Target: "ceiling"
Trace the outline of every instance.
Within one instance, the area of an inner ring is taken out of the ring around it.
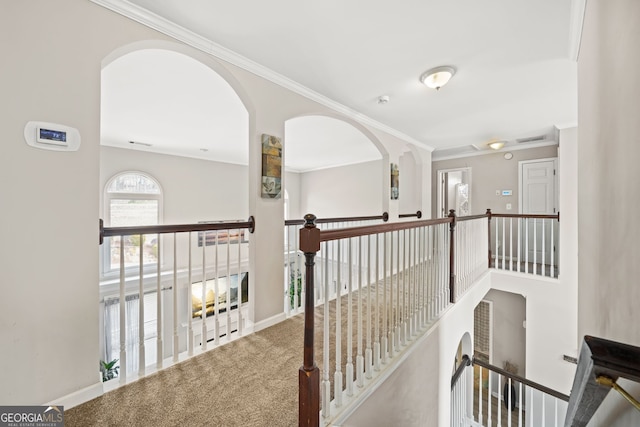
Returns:
[[[230,2],[202,0],[92,0],[168,33],[187,34],[193,40],[205,41],[229,61],[278,82],[289,82],[294,89],[359,120],[426,147],[435,149],[434,156],[485,150],[488,141],[495,138],[507,141],[507,147],[516,145],[518,139],[540,136],[546,142],[554,139],[554,127],[575,124],[577,117],[577,69],[575,58],[580,33],[575,17],[580,14],[572,0],[405,0],[398,2],[364,0],[308,2],[293,0]],[[184,129],[197,130],[199,122],[207,122],[212,116],[202,116],[202,102],[185,99],[177,103],[180,114],[159,121],[168,140],[188,139],[204,143],[219,125],[230,122],[225,117],[201,130],[204,134],[184,134]],[[103,143],[110,145],[125,144],[130,140],[157,141],[162,138],[153,132],[153,123],[133,135],[121,127],[121,134],[117,136],[115,115],[124,108],[115,103],[110,111],[103,112]],[[441,65],[452,65],[458,70],[448,85],[437,91],[423,86],[418,77],[426,70]],[[138,85],[156,78],[161,68],[148,68],[153,59],[143,57],[137,65],[125,65],[124,77],[139,69],[148,71],[137,79]],[[339,153],[352,140],[365,137],[358,132],[341,136],[343,128],[331,136]],[[294,154],[287,158],[287,166],[297,170],[308,170],[328,165],[305,163]],[[138,113],[157,110],[159,102],[139,97]],[[236,129],[215,139],[228,141],[246,135],[246,130]],[[296,134],[305,134],[299,129],[286,135],[288,145],[305,144],[304,137],[297,141]],[[308,135],[315,134],[314,125],[327,125],[325,120],[308,120]],[[223,80],[204,76],[211,80],[211,91],[226,85]],[[205,152],[196,145],[190,147],[194,157],[207,156]],[[114,89],[113,93],[132,91],[132,81],[120,82],[126,90]],[[231,109],[211,104],[211,112],[223,113]],[[340,158],[339,163],[359,162],[357,149],[354,159]],[[383,94],[389,97],[389,103],[379,105],[377,101]],[[181,129],[172,138],[169,123]],[[175,148],[167,141],[167,151],[183,149],[174,142]],[[181,84],[195,83],[195,79],[176,79]],[[130,98],[123,104],[131,106],[136,102]],[[247,119],[238,115],[233,123]],[[104,120],[111,115],[115,121]]]

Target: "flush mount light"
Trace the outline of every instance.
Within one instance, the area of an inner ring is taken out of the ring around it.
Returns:
[[[377,100],[377,103],[380,105],[387,104],[390,100],[390,99],[388,95],[382,95],[384,96],[380,96]]]
[[[497,140],[493,140],[488,143],[488,145],[489,147],[494,150],[499,150],[504,147],[505,143],[505,141]]]
[[[420,77],[421,82],[428,87],[438,90],[443,86],[448,83],[451,78],[452,78],[456,71],[454,67],[450,66],[440,66],[427,71]]]

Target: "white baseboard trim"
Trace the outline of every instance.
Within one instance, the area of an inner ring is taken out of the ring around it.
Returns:
[[[254,324],[253,332],[257,332],[279,323],[283,321],[287,318],[285,313],[283,312]]]
[[[104,394],[102,381],[97,383],[80,390],[79,390],[50,402],[44,403],[43,406],[63,406],[65,410],[72,408],[88,401],[100,396]]]

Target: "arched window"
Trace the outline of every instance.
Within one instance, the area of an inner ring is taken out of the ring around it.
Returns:
[[[160,185],[152,176],[139,172],[124,172],[113,177],[106,183],[104,195],[105,227],[156,225],[161,223],[162,203],[162,193]],[[144,235],[140,243],[140,236],[129,236],[125,238],[124,262],[126,267],[138,266],[141,246],[143,253],[143,264],[148,265],[157,263],[157,235]],[[103,269],[105,273],[119,269],[120,261],[120,237],[113,237],[105,242],[105,251],[103,259]]]

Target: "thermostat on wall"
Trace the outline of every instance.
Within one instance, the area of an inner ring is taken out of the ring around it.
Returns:
[[[33,147],[49,150],[60,151],[77,151],[80,145],[80,135],[77,129],[67,126],[58,124],[34,121],[30,121],[25,125],[24,136],[27,144]]]

